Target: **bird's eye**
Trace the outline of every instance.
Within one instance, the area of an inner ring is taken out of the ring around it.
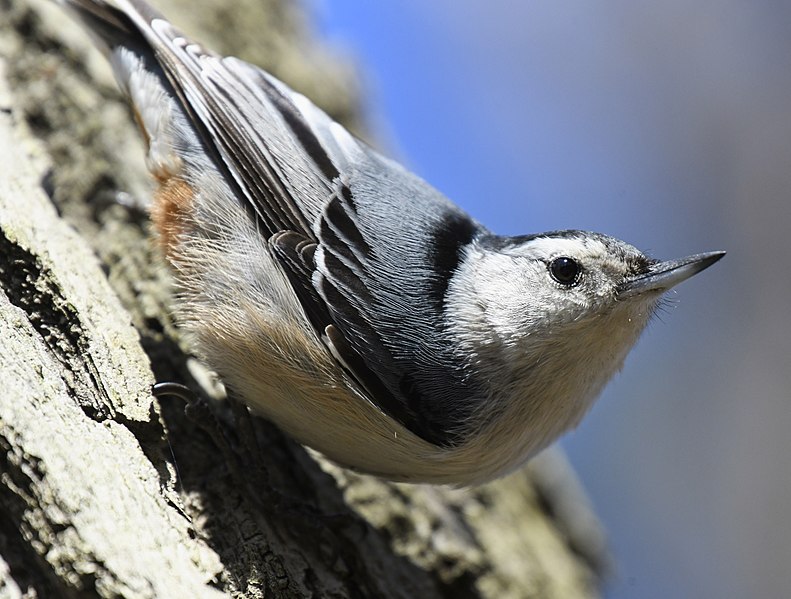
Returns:
[[[563,285],[570,287],[574,285],[578,282],[581,271],[581,265],[575,260],[568,257],[559,257],[554,259],[549,263],[548,268],[550,274],[554,280]]]

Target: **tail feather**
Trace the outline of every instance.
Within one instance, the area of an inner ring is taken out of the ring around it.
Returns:
[[[148,151],[146,159],[148,168],[158,181],[164,181],[180,172],[182,160],[177,149],[184,151],[199,145],[196,136],[187,119],[184,105],[177,102],[177,96],[171,85],[173,73],[167,73],[160,60],[164,46],[152,28],[152,22],[163,17],[143,1],[125,0],[57,0],[74,15],[106,54],[121,89],[127,97],[135,119],[145,139]]]
[[[58,3],[65,7],[83,23],[90,34],[102,50],[109,51],[118,46],[134,40],[138,42],[140,36],[136,29],[125,14],[118,9],[101,0],[59,0]]]
[[[147,50],[146,54],[152,50],[149,41],[150,21],[162,17],[153,7],[139,0],[115,0],[111,3],[104,0],[56,0],[84,23],[86,28],[101,49],[108,53],[121,45],[134,50]]]

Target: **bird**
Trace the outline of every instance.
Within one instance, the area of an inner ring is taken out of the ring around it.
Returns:
[[[427,183],[351,134],[305,97],[265,71],[238,58],[221,56],[187,37],[143,0],[59,0],[87,29],[109,61],[146,144],[146,164],[156,184],[149,210],[159,245],[175,276],[174,311],[196,354],[217,373],[234,396],[297,440],[346,468],[396,481],[459,486],[477,485],[509,473],[578,423],[625,359],[669,289],[722,259],[724,252],[709,252],[669,261],[656,260],[624,241],[599,233],[573,229],[514,236],[497,236]]]

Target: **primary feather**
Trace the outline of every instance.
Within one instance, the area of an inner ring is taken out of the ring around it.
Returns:
[[[487,231],[423,181],[354,138],[311,103],[267,73],[236,58],[218,56],[186,38],[145,3],[133,0],[116,1],[117,8],[98,0],[71,0],[67,3],[89,18],[113,53],[126,46],[143,58],[147,72],[161,74],[206,150],[247,209],[286,274],[315,329],[325,338],[325,328],[332,325],[335,334],[328,340],[345,367],[379,407],[426,440],[442,445],[458,443],[483,391],[480,385],[460,368],[447,368],[462,363],[443,324],[442,312],[448,283],[468,243]],[[381,207],[383,203],[401,206],[397,222]],[[150,101],[142,110],[162,110],[163,103]],[[311,247],[311,252],[296,252],[298,244]],[[147,127],[154,142],[158,138],[155,128]],[[410,316],[408,327],[396,314]]]

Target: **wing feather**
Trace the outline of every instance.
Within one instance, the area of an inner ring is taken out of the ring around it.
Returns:
[[[127,39],[135,26],[149,45],[163,75],[211,155],[253,217],[320,338],[377,405],[415,433],[437,444],[455,444],[481,399],[481,387],[466,376],[444,321],[444,294],[467,245],[485,230],[424,182],[356,140],[306,99],[263,71],[235,58],[221,58],[189,40],[138,0],[117,0],[124,13],[114,13],[98,0],[68,0],[80,6],[102,6],[115,21],[105,18],[104,28],[122,30]]]

